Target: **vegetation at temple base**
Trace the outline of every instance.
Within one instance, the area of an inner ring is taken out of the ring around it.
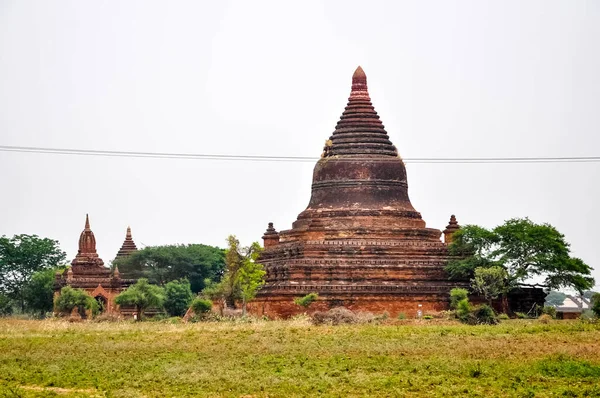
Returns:
[[[235,322],[169,323],[165,322],[71,323],[61,320],[25,321],[0,319],[0,396],[41,397],[45,396],[76,397],[189,397],[193,396],[236,397],[364,396],[375,397],[403,396],[412,397],[498,397],[600,396],[600,323],[576,321],[508,320],[496,326],[470,326],[447,320],[388,320],[381,324],[324,325],[315,326],[305,317],[284,321],[239,320]]]
[[[160,308],[163,306],[165,299],[165,294],[164,289],[158,286],[150,284],[148,280],[144,278],[141,278],[133,285],[129,287],[115,298],[115,303],[119,305],[132,306],[136,307],[137,318],[139,321],[143,320],[145,310],[151,307],[156,307]]]
[[[171,316],[183,316],[189,307],[193,299],[193,294],[191,290],[190,283],[185,279],[180,279],[182,280],[168,282],[164,289],[165,293],[164,310]]]
[[[86,318],[86,310],[91,310],[93,315],[97,312],[99,308],[97,301],[82,289],[75,289],[69,286],[66,286],[61,289],[60,295],[56,299],[54,303],[54,308],[63,315],[67,315],[71,313],[73,309],[77,308],[82,318]]]
[[[227,239],[228,247],[225,254],[225,260],[226,266],[225,273],[222,279],[219,283],[206,283],[206,288],[202,291],[202,295],[212,300],[223,300],[228,307],[235,308],[236,301],[241,301],[243,314],[246,314],[247,303],[255,297],[258,291],[264,284],[264,277],[266,273],[263,266],[256,261],[263,250],[259,243],[255,242],[248,247],[242,247],[239,241],[234,235],[230,235]]]
[[[11,238],[4,236],[0,237],[0,311],[11,313],[14,305],[22,312],[28,311],[26,298],[28,285],[36,272],[55,268],[65,260],[66,254],[60,249],[57,241],[46,238],[41,238],[36,235],[15,235]],[[39,307],[32,310],[38,311]]]
[[[450,293],[450,308],[453,310],[456,317],[460,322],[471,325],[483,325],[481,324],[493,325],[498,324],[499,320],[491,306],[486,304],[474,306],[469,302],[467,290],[462,288],[453,288]]]
[[[195,314],[198,315],[202,315],[207,313],[211,311],[212,307],[212,301],[200,297],[196,297],[192,302],[191,307]]]
[[[580,259],[571,256],[569,245],[562,234],[549,224],[536,224],[526,219],[511,219],[491,230],[476,225],[466,225],[453,234],[453,241],[449,247],[450,254],[455,257],[450,260],[446,268],[452,279],[474,279],[477,268],[502,267],[506,272],[503,297],[503,302],[506,306],[506,293],[517,286],[538,286],[550,289],[571,288],[581,292],[594,287],[594,280],[591,276],[591,268]],[[528,283],[533,279],[542,279],[541,284],[532,285]]]
[[[168,282],[185,278],[190,282],[192,292],[197,293],[204,289],[206,280],[217,282],[221,279],[225,268],[225,250],[215,247],[201,244],[189,244],[185,245],[171,245],[147,247],[132,253],[128,256],[114,260],[113,267],[117,265],[122,277],[131,278],[147,278],[151,283],[163,286]]]
[[[302,297],[296,298],[295,297],[294,302],[295,304],[305,308],[308,308],[311,304],[317,300],[318,300],[318,294],[316,293],[310,293]]]

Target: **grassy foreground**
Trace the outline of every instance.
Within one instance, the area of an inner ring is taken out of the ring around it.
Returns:
[[[442,321],[397,321],[381,325],[314,326],[305,320],[182,324],[154,323],[70,323],[62,321],[23,321],[0,319],[0,397],[93,396],[97,397],[262,396],[408,396],[469,396],[473,397],[516,396],[534,397],[561,396],[600,396],[600,326],[576,321],[553,321],[546,325],[534,320],[511,320],[496,326],[468,326]]]

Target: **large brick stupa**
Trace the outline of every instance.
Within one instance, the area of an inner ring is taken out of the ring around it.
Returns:
[[[453,286],[444,271],[448,255],[446,243],[441,242],[441,230],[429,228],[410,202],[405,165],[399,156],[371,102],[365,73],[359,66],[352,77],[352,88],[348,103],[314,170],[311,198],[307,208],[300,214],[290,230],[277,232],[271,223],[263,237],[265,250],[260,260],[267,270],[266,283],[251,306],[253,312],[270,316],[289,316],[305,310],[294,304],[293,299],[311,293],[318,293],[319,299],[310,310],[321,310],[341,306],[354,310],[380,313],[387,311],[392,317],[402,313],[413,317],[420,309],[423,313],[447,309],[449,291]],[[444,232],[446,242],[458,227],[455,218]]]

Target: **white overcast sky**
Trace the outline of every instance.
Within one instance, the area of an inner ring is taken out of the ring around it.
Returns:
[[[106,150],[251,155],[319,156],[347,101],[353,70],[360,64],[367,74],[372,100],[402,157],[509,157],[600,156],[600,1],[310,1],[58,1],[0,0],[0,145]],[[287,229],[308,203],[313,164],[97,157],[0,152],[0,235],[34,234],[59,240],[70,260],[76,253],[78,238],[88,212],[99,252],[107,264],[115,255],[130,224],[137,246],[179,243],[203,243],[224,247],[227,234],[236,234],[245,245],[260,238],[270,220],[279,229]],[[566,235],[574,253],[596,269],[593,274],[600,283],[600,224],[599,193],[600,163],[548,164],[407,164],[410,199],[430,227],[443,229],[453,212],[461,223],[492,227],[511,217],[530,217],[533,221],[551,223]]]

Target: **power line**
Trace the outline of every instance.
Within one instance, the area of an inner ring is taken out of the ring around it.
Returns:
[[[75,149],[37,147],[7,146],[0,145],[0,152],[36,153],[66,155],[94,156],[115,157],[140,158],[182,159],[203,160],[253,161],[296,162],[316,162],[319,158],[315,157],[293,156],[237,155],[213,154],[173,153],[155,152],[123,151]],[[582,157],[497,157],[433,158],[402,158],[405,163],[438,164],[501,163],[593,163],[600,162],[600,156],[586,156]],[[361,158],[349,158],[344,160],[358,160]]]

